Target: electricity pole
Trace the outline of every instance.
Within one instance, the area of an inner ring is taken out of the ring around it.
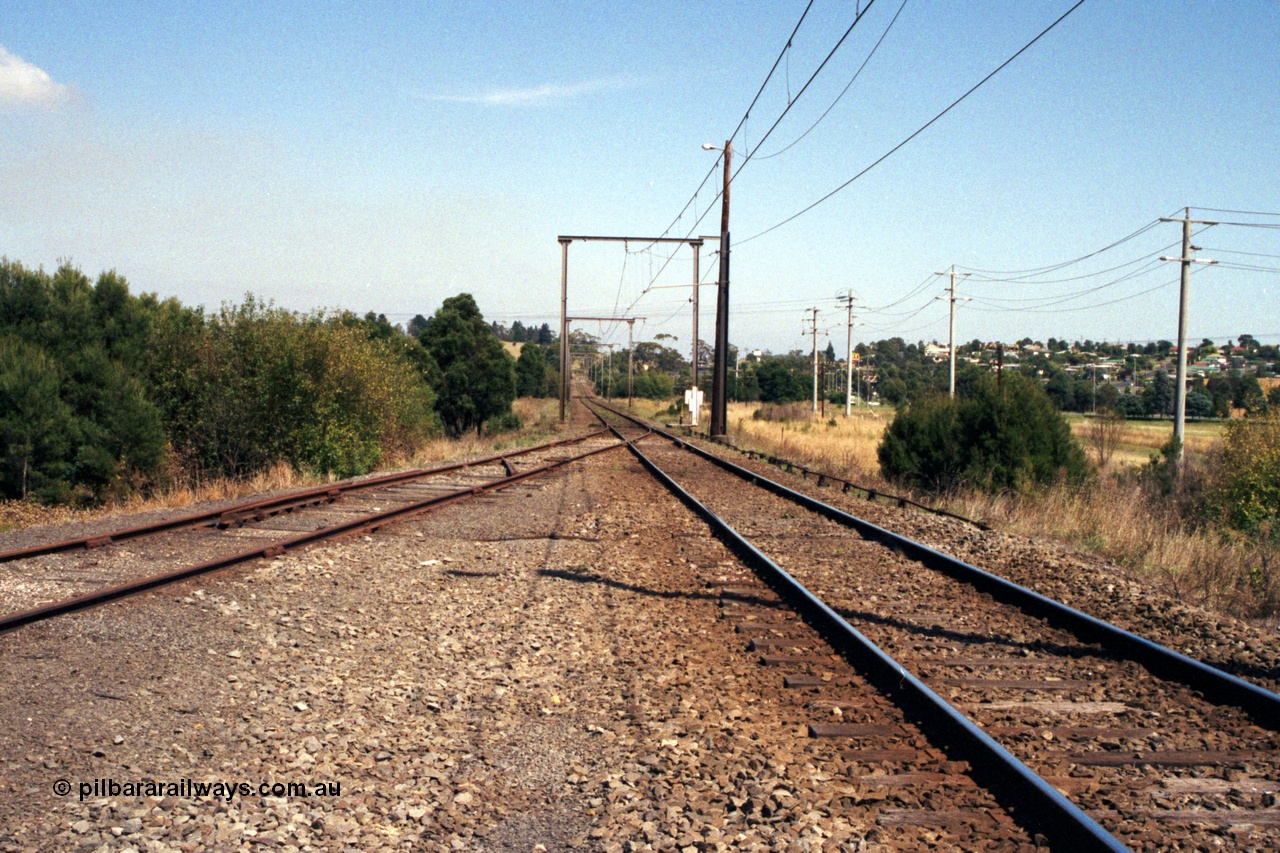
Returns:
[[[699,305],[700,253],[701,241],[696,241],[691,243],[693,251],[692,324],[691,381],[695,405],[691,406],[692,412],[691,425],[697,426],[700,412],[696,410],[701,407],[696,404],[698,392],[699,375]]]
[[[1161,256],[1160,261],[1176,261],[1181,263],[1176,378],[1174,426],[1174,434],[1178,444],[1177,462],[1180,469],[1183,459],[1183,445],[1185,428],[1186,374],[1186,333],[1187,329],[1190,265],[1194,263],[1217,264],[1216,260],[1192,258],[1190,252],[1200,248],[1191,245],[1191,224],[1213,225],[1217,222],[1191,220],[1188,206],[1182,219],[1161,218],[1161,222],[1182,222],[1182,248],[1181,257],[1176,258]]]
[[[852,378],[853,374],[853,352],[852,339],[853,317],[852,309],[855,299],[850,292],[838,298],[846,303],[847,313],[847,346],[846,369],[846,393],[845,416],[849,417],[851,413],[853,390]]]
[[[955,395],[956,361],[955,338],[955,306],[956,300],[955,289],[957,276],[966,278],[969,274],[957,274],[954,263],[949,274],[950,278],[949,293],[948,298],[949,306],[949,394],[953,399]],[[949,275],[944,272],[940,272],[935,275]]]
[[[569,386],[569,363],[570,357],[568,333],[567,306],[567,263],[570,238],[558,237],[562,252],[561,302],[560,323],[560,353],[559,366],[560,370],[559,421],[562,425],[566,420],[566,409],[570,393]]]
[[[633,408],[633,336],[635,317],[627,320],[629,329],[628,336],[628,409]]]
[[[812,312],[811,327],[811,333],[813,336],[813,394],[812,409],[815,414],[818,410],[818,353],[816,344],[817,340],[817,333],[818,329],[817,324],[818,308],[808,309]]]
[[[727,354],[729,343],[729,315],[730,245],[729,225],[732,140],[725,142],[723,152],[724,158],[719,276],[717,295],[716,329],[711,417],[709,434],[713,438],[726,435]]]

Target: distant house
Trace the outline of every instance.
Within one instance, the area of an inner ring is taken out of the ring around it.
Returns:
[[[940,345],[936,343],[930,343],[925,345],[924,356],[936,362],[938,362],[949,359],[950,351],[949,347]]]

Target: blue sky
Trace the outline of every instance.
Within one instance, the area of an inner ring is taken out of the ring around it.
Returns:
[[[682,236],[719,231],[714,177],[685,216],[673,223],[718,155],[700,149],[732,134],[806,6],[803,1],[725,3],[20,3],[0,21],[0,255],[50,269],[66,257],[90,274],[115,267],[140,289],[211,308],[251,291],[289,308],[375,310],[402,321],[466,289],[492,319],[557,322],[560,278],[558,234]],[[1269,0],[1154,2],[1089,0],[985,86],[864,177],[788,225],[755,237],[848,180],[924,124],[1071,7],[1069,0],[877,0],[803,95],[799,91],[854,19],[854,4],[816,1],[734,144],[737,164],[752,153],[732,189],[734,343],[779,351],[802,347],[802,310],[816,304],[838,350],[845,344],[836,291],[852,289],[865,307],[855,338],[946,339],[941,269],[1020,270],[1076,259],[1189,206],[1280,213],[1280,3]],[[1163,223],[1083,263],[1010,282],[975,273],[960,285],[958,338],[1172,339],[1176,331],[1176,267],[1153,259],[1178,253],[1179,225]],[[600,315],[631,308],[641,339],[664,332],[689,342],[688,291],[666,288],[692,279],[690,253],[636,244],[573,244],[570,250],[570,313]],[[1280,338],[1280,272],[1280,230],[1219,225],[1196,236],[1203,254],[1225,262],[1193,277],[1191,336]],[[856,81],[813,131],[777,157],[829,107],[883,34],[885,39]],[[1201,210],[1195,218],[1278,224],[1280,218]],[[713,291],[703,288],[702,337],[712,334]],[[703,278],[715,278],[711,245],[703,251]],[[767,141],[760,139],[791,100],[791,110]],[[586,329],[625,341],[625,328]]]

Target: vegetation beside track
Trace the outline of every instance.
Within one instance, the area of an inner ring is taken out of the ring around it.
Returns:
[[[120,511],[135,512],[156,509],[180,508],[204,502],[234,500],[264,493],[318,485],[334,479],[328,475],[297,470],[285,463],[279,463],[248,478],[209,478],[196,483],[176,483],[147,493],[137,492],[90,507],[65,504],[48,505],[29,500],[0,500],[0,532],[39,525],[86,521]],[[521,398],[512,403],[512,411],[522,425],[518,429],[477,435],[470,433],[455,440],[439,434],[419,444],[412,453],[387,458],[385,468],[426,467],[456,459],[489,455],[508,449],[534,445],[562,435],[558,428],[558,401],[545,399]]]
[[[1079,485],[1060,481],[1024,490],[993,492],[963,486],[940,494],[910,493],[913,497],[1011,533],[1056,541],[1064,546],[1145,571],[1159,579],[1177,598],[1230,613],[1275,622],[1280,612],[1280,501],[1268,500],[1280,486],[1279,439],[1271,441],[1280,413],[1261,418],[1235,419],[1223,426],[1196,424],[1187,454],[1188,475],[1176,485],[1168,478],[1168,463],[1151,444],[1141,466],[1113,461]],[[861,407],[846,420],[841,409],[828,408],[826,417],[812,413],[808,404],[779,406],[735,402],[728,407],[728,434],[735,445],[791,460],[809,468],[886,491],[903,490],[882,477],[875,452],[895,412],[887,407]],[[655,421],[675,423],[675,408],[637,399],[634,411]],[[1168,422],[1125,423],[1142,442],[1152,441],[1159,427],[1166,443],[1172,428]],[[1233,526],[1222,508],[1235,503],[1249,508],[1252,527]],[[1233,452],[1225,453],[1223,443],[1202,432],[1238,431]]]
[[[510,432],[521,425],[511,406],[516,393],[515,360],[506,354],[469,294],[452,297],[411,336],[378,315],[319,311],[303,314],[278,308],[252,297],[210,313],[150,294],[132,295],[124,278],[111,270],[93,281],[67,262],[52,274],[0,258],[0,499],[31,500],[50,505],[92,506],[190,490],[241,491],[224,483],[241,482],[253,490],[305,480],[358,475],[412,456],[443,432],[455,438],[465,433]],[[550,371],[544,362],[525,374]]]

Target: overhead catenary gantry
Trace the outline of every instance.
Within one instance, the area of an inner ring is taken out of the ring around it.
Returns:
[[[717,238],[697,237],[678,238],[668,237],[599,236],[562,235],[557,238],[562,250],[561,301],[560,345],[560,423],[566,422],[570,383],[570,361],[568,355],[568,325],[571,319],[568,313],[567,289],[568,281],[568,246],[575,241],[584,241],[638,243],[681,243],[695,247],[693,283],[697,287],[699,277],[697,249],[708,239]],[[623,322],[627,318],[575,318],[580,319],[601,319]],[[698,344],[695,335],[694,348]],[[696,385],[696,372],[693,379]]]
[[[634,336],[634,322],[639,321],[646,321],[647,317],[565,317],[566,325],[561,334],[567,336],[568,332],[567,324],[576,321],[623,322],[628,323],[628,406],[632,407],[633,387],[633,358]]]

